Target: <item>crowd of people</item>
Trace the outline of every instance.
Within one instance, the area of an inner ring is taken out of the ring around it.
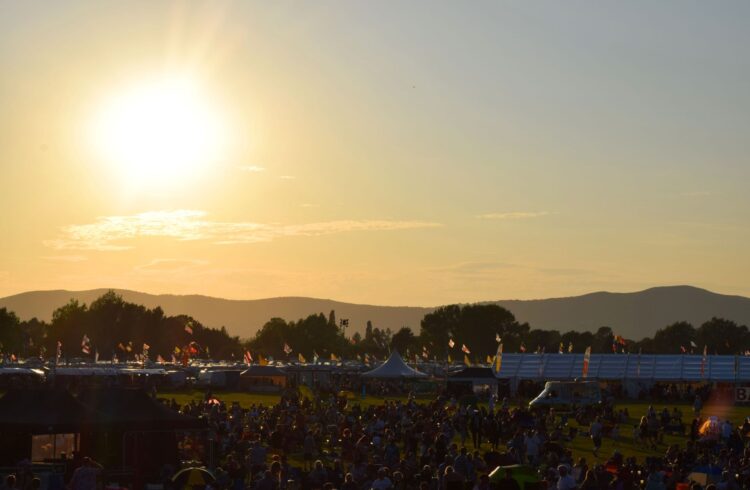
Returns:
[[[672,489],[704,475],[720,490],[750,487],[750,451],[744,443],[750,431],[750,421],[737,428],[727,421],[716,421],[708,432],[702,434],[701,401],[697,396],[693,414],[685,416],[678,410],[649,408],[645,416],[632,426],[632,434],[623,430],[632,422],[627,409],[617,409],[610,404],[571,413],[534,412],[523,406],[511,406],[507,398],[476,407],[460,403],[454,398],[440,396],[428,401],[391,401],[365,406],[333,396],[310,399],[289,392],[276,405],[242,408],[238,404],[226,405],[208,394],[205,402],[173,407],[185,413],[206,417],[215,433],[219,451],[213,490],[312,490],[317,489],[374,490],[473,490],[519,488],[512,469],[490,479],[488,474],[498,466],[527,465],[536,471],[538,482],[528,486],[540,488],[623,489],[633,488]],[[617,439],[631,436],[636,443],[663,453],[662,457],[639,460],[618,453],[600,454],[603,438]],[[685,446],[666,445],[664,435],[669,432],[689,434]],[[573,445],[590,447],[591,457],[573,457]]]

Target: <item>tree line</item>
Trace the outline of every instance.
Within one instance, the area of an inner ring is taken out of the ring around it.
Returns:
[[[534,329],[527,323],[520,323],[509,310],[493,304],[450,305],[439,308],[423,317],[417,333],[408,325],[396,330],[375,326],[368,320],[363,334],[357,332],[347,337],[334,312],[313,314],[293,322],[274,317],[264,324],[251,339],[243,339],[229,334],[225,327],[209,328],[187,315],[168,316],[158,307],[151,309],[126,301],[112,290],[87,305],[72,300],[54,311],[50,323],[34,319],[22,321],[12,312],[0,307],[0,350],[6,358],[55,357],[60,344],[64,358],[90,358],[130,360],[146,355],[151,359],[181,359],[187,349],[192,357],[242,360],[247,351],[253,356],[287,360],[303,358],[307,360],[384,358],[393,348],[410,357],[444,360],[449,356],[458,361],[466,355],[474,362],[496,354],[498,343],[502,343],[504,352],[582,352],[589,346],[594,353],[642,353],[665,354],[686,353],[743,354],[750,351],[750,333],[748,327],[723,318],[713,318],[698,326],[682,321],[660,328],[653,336],[640,339],[625,339],[609,326],[602,326],[593,332],[573,330],[565,331]]]

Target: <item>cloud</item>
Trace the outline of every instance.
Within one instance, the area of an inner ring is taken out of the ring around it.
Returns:
[[[538,212],[510,212],[490,213],[478,215],[477,218],[491,220],[517,220],[535,218],[550,215],[555,213],[544,211],[540,211]]]
[[[154,259],[145,264],[139,265],[135,267],[135,271],[146,273],[155,273],[159,274],[181,272],[201,267],[210,263],[208,261],[191,259],[160,259]]]
[[[206,241],[216,244],[242,244],[272,241],[276,238],[302,236],[316,236],[353,231],[382,231],[440,227],[440,223],[420,221],[380,220],[342,220],[292,225],[255,223],[251,222],[225,222],[208,220],[206,211],[190,210],[144,212],[134,215],[101,217],[91,224],[71,225],[62,228],[60,236],[54,239],[45,241],[45,245],[58,250],[83,250],[118,251],[130,249],[134,246],[127,242],[140,238],[169,238],[180,241]]]
[[[54,256],[44,256],[40,258],[50,261],[59,262],[69,262],[73,263],[82,262],[88,260],[86,256],[80,255],[58,255]]]
[[[263,172],[266,170],[265,167],[253,165],[244,165],[238,167],[243,171],[255,173]]]

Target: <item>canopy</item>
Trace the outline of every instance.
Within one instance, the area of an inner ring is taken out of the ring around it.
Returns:
[[[92,424],[95,415],[71,395],[67,390],[45,388],[43,389],[21,389],[8,391],[0,400],[0,433],[7,432],[27,432],[39,434],[74,432],[80,431],[82,426]]]
[[[82,394],[79,399],[82,403],[97,413],[97,421],[109,428],[123,428],[129,430],[157,430],[196,429],[205,427],[205,421],[178,413],[152,398],[145,391],[138,389],[115,389],[92,390]]]
[[[378,367],[362,374],[363,378],[384,379],[422,378],[427,378],[427,374],[421,372],[408,366],[403,360],[397,351],[393,351],[387,361]]]

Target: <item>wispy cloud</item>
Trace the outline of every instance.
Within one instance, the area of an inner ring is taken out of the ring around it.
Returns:
[[[248,172],[257,173],[266,171],[265,167],[253,165],[242,165],[238,167],[240,168],[238,169]]]
[[[138,238],[169,238],[181,241],[206,241],[217,244],[240,244],[266,242],[283,237],[306,236],[315,236],[354,231],[381,231],[439,227],[440,223],[420,221],[380,220],[342,220],[292,225],[255,223],[251,222],[229,222],[208,220],[206,212],[195,210],[175,210],[140,213],[135,215],[101,217],[92,223],[62,227],[60,236],[51,240],[45,241],[45,245],[60,250],[84,250],[117,251],[133,248],[133,244],[128,242]]]
[[[547,211],[539,211],[537,212],[507,212],[489,213],[478,215],[477,218],[491,220],[517,220],[534,218],[551,215],[555,213]]]
[[[59,262],[65,262],[76,263],[86,261],[88,257],[81,255],[57,255],[53,256],[44,256],[40,258],[48,261]]]

